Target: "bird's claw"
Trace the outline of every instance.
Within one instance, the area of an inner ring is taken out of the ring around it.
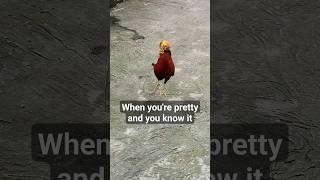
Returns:
[[[166,88],[164,86],[162,90],[160,87],[160,95],[163,96],[167,97],[168,92]]]
[[[161,90],[160,88],[160,96],[164,96],[167,97],[167,94],[165,90]]]
[[[155,92],[159,89],[160,92],[160,96],[164,96],[167,97],[167,93],[168,93],[167,89],[163,86],[163,89],[162,87],[162,86],[161,86],[159,81],[158,81],[155,83],[156,85],[153,92]]]

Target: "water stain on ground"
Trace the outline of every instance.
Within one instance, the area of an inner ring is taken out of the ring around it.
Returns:
[[[131,38],[131,39],[135,41],[141,39],[145,39],[145,37],[144,36],[139,34],[136,30],[132,29],[129,28],[122,25],[120,25],[120,20],[117,18],[113,16],[111,16],[111,26],[116,26],[124,30],[132,32],[133,34]]]

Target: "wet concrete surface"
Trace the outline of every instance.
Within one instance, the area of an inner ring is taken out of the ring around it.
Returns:
[[[49,179],[50,168],[47,164],[33,161],[31,155],[31,129],[34,124],[41,123],[100,123],[107,122],[108,113],[106,105],[107,93],[106,72],[108,52],[108,5],[106,1],[67,1],[14,0],[0,2],[0,114],[0,180],[40,180]]]
[[[195,1],[175,0],[164,1],[131,0],[117,5],[111,12],[113,23],[111,27],[111,104],[111,179],[117,180],[136,179],[209,179],[209,82],[210,66],[209,58],[210,52],[209,48],[210,40],[210,2],[206,0]],[[120,113],[119,100],[201,100],[201,113],[197,114],[194,125],[128,125],[125,121],[125,114]],[[158,57],[159,42],[164,39],[169,40],[172,45],[172,53],[176,68],[176,73],[168,82],[166,86],[169,92],[167,97],[160,96],[159,91],[153,92],[156,80],[151,63],[155,63]]]
[[[319,63],[319,10],[320,2],[315,0],[303,1],[296,0],[290,1],[257,1],[235,0],[231,1],[215,0],[211,3],[212,11],[212,22],[211,26],[212,38],[211,70],[213,77],[211,82],[213,99],[212,110],[212,123],[283,123],[289,125],[289,156],[287,161],[273,163],[271,167],[271,174],[275,179],[306,180],[320,180],[320,140],[319,135],[320,121],[319,76],[320,78]]]
[[[111,74],[112,83],[111,116],[112,140],[111,179],[195,179],[208,179],[209,173],[209,29],[209,1],[154,1],[132,0],[116,6],[113,10]],[[105,25],[108,20],[106,1],[68,1],[13,0],[0,2],[0,46],[0,179],[17,180],[41,180],[49,178],[49,166],[44,163],[35,162],[31,158],[30,138],[32,125],[38,123],[77,122],[106,122],[108,115],[105,100],[107,96],[106,65],[108,29]],[[287,161],[273,164],[272,171],[279,179],[302,180],[316,180],[320,178],[319,115],[319,28],[319,2],[314,0],[304,1],[295,0],[277,1],[254,1],[234,0],[230,1],[214,0],[211,5],[213,9],[212,31],[213,35],[211,60],[212,64],[213,112],[212,120],[217,123],[283,122],[290,126],[290,153]],[[119,113],[119,100],[134,100],[195,100],[200,99],[202,107],[194,125],[125,125],[125,115]],[[158,54],[158,42],[163,39],[169,39],[172,43],[173,56],[177,67],[176,75],[168,82],[169,95],[166,99],[151,91],[155,80],[150,63],[156,61]]]

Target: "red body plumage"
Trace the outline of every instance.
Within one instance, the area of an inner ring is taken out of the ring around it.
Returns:
[[[170,50],[166,50],[162,53],[161,53],[156,64],[152,64],[154,69],[154,73],[158,80],[160,80],[165,79],[164,83],[165,83],[172,77],[170,76],[174,76],[175,71],[175,67],[174,63],[172,59]]]

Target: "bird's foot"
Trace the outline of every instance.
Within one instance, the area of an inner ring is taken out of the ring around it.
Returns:
[[[160,96],[168,97],[167,96],[167,92],[164,90],[160,89]]]
[[[160,87],[160,95],[163,96],[167,97],[168,92],[166,88],[164,86],[162,90]]]
[[[155,84],[156,84],[155,87],[153,91],[154,92],[159,89],[160,84],[158,80]]]
[[[164,87],[165,94],[168,94],[168,91],[166,87],[164,85],[163,89]]]

